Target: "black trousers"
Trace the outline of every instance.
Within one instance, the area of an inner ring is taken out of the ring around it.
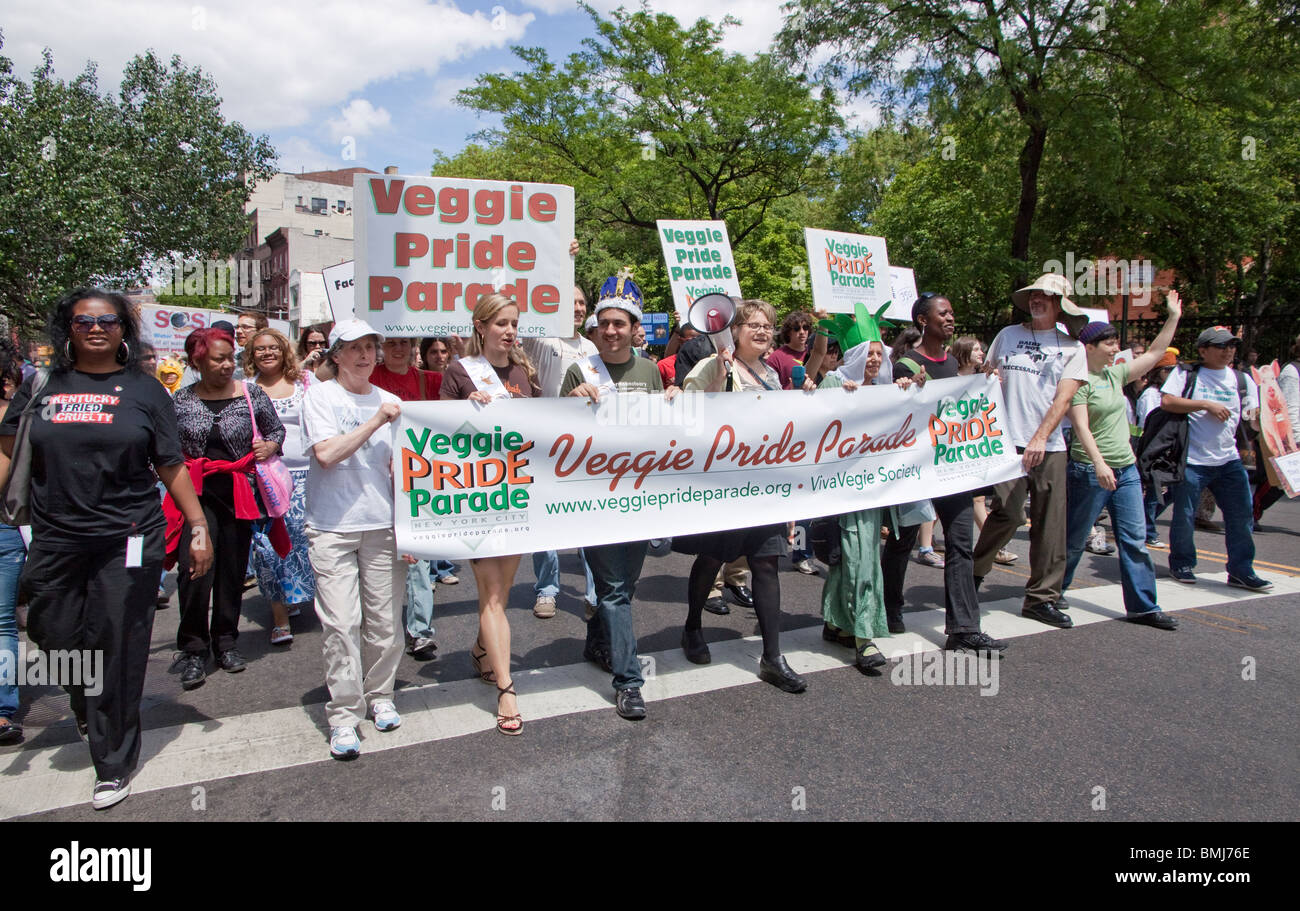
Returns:
[[[150,645],[157,591],[163,563],[164,533],[161,528],[144,536],[141,566],[126,568],[126,538],[105,543],[103,548],[70,552],[50,551],[34,540],[24,568],[21,582],[29,594],[28,635],[43,651],[72,650],[95,656],[89,664],[83,661],[81,681],[58,681],[69,694],[73,713],[86,723],[92,760],[99,780],[118,778],[134,772],[141,746],[140,706]],[[99,672],[87,674],[87,667]]]
[[[188,522],[183,529],[177,570],[180,617],[177,635],[177,650],[205,656],[210,649],[217,655],[234,647],[237,640],[244,581],[246,576],[252,532],[252,521],[235,519],[228,508],[204,496],[199,499],[208,524],[215,556],[209,573],[197,579],[190,579],[189,543],[191,534]]]
[[[932,503],[942,527],[945,546],[944,562],[945,602],[945,632],[950,634],[980,631],[979,604],[973,574],[973,492],[964,492],[944,497],[933,498]],[[901,619],[904,601],[903,590],[908,563],[919,533],[920,525],[891,529],[891,536],[881,551],[884,602],[888,618]]]

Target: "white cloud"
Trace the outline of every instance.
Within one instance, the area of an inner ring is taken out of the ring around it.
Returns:
[[[391,115],[384,107],[376,108],[366,99],[356,98],[340,111],[341,117],[337,119],[330,119],[327,124],[333,139],[337,142],[348,136],[355,138],[370,135],[375,129],[385,129],[391,126]]]
[[[460,91],[476,84],[477,78],[469,75],[464,77],[450,77],[438,80],[434,86],[430,101],[434,109],[453,110],[459,109],[455,102],[455,97]]]
[[[338,152],[331,154],[322,150],[310,140],[299,136],[292,136],[277,143],[277,150],[279,154],[278,169],[285,172],[294,173],[309,171],[329,170],[359,164],[355,161],[343,162]]]
[[[686,28],[701,17],[717,22],[729,14],[741,21],[741,25],[728,28],[724,33],[723,47],[732,52],[750,55],[769,50],[772,40],[784,22],[780,0],[676,0],[649,0],[650,11],[671,14]],[[576,0],[523,0],[526,5],[550,14],[569,12],[576,10]],[[627,0],[588,0],[589,4],[606,18],[611,11],[621,6],[634,10],[640,6]]]
[[[419,73],[434,75],[443,64],[521,41],[535,14],[464,12],[449,0],[388,0],[362,4],[344,0],[216,0],[203,5],[157,0],[5,0],[3,52],[23,75],[39,64],[42,47],[51,47],[59,76],[71,79],[91,58],[99,63],[100,91],[116,91],[123,65],[135,55],[152,47],[164,60],[177,53],[189,65],[201,65],[215,80],[224,99],[225,115],[257,131],[306,124],[314,111],[337,105],[376,82]]]
[[[862,95],[841,100],[837,107],[840,114],[844,118],[849,129],[856,129],[865,131],[880,125],[883,120],[883,109],[876,99],[867,95]]]

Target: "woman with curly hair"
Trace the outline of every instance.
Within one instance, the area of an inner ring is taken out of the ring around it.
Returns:
[[[244,372],[267,394],[286,432],[281,457],[293,480],[293,492],[289,510],[284,516],[291,546],[290,552],[281,558],[270,539],[270,521],[263,519],[254,523],[252,545],[253,564],[260,592],[270,604],[272,616],[271,645],[287,645],[294,640],[289,619],[299,613],[297,605],[311,602],[315,596],[315,583],[308,556],[308,544],[305,532],[305,502],[308,459],[303,449],[300,430],[303,400],[309,387],[314,383],[311,372],[301,369],[289,339],[277,330],[267,327],[252,338],[243,355]]]
[[[30,401],[40,416],[30,424],[31,464],[30,508],[33,538],[23,573],[23,587],[31,593],[27,634],[43,651],[70,650],[103,654],[101,679],[66,685],[79,733],[88,742],[97,777],[91,806],[103,810],[128,796],[141,745],[139,709],[150,645],[158,581],[163,566],[165,523],[155,487],[155,470],[192,529],[185,546],[190,573],[201,577],[213,561],[207,523],[184,465],[172,402],[159,382],[139,371],[140,330],[128,302],[119,294],[81,287],[62,297],[51,314],[48,330],[53,347],[52,369],[29,378],[17,392],[0,426],[0,450],[11,457],[20,419]]]

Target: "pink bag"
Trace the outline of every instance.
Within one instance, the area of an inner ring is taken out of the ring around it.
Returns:
[[[269,518],[280,518],[289,512],[294,488],[292,476],[277,454],[264,461],[254,462],[258,488]],[[241,387],[248,406],[254,441],[262,440],[246,383],[241,383]]]

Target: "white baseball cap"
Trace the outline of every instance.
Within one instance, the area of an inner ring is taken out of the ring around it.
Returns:
[[[365,322],[354,318],[337,323],[330,332],[329,340],[332,347],[340,342],[348,342],[372,335],[382,342],[384,338],[383,334]]]

